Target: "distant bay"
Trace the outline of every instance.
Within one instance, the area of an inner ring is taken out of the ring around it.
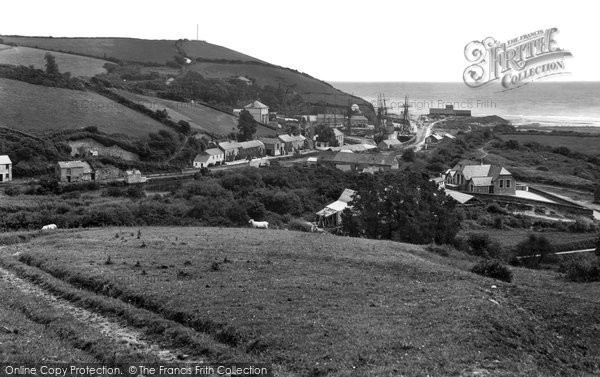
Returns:
[[[378,94],[385,94],[387,105],[392,112],[399,112],[404,101],[404,97],[408,95],[412,113],[418,114],[428,113],[430,107],[442,107],[446,104],[453,104],[455,109],[464,109],[471,110],[474,116],[497,115],[509,120],[515,125],[536,123],[547,126],[582,127],[600,127],[600,82],[543,82],[539,81],[513,90],[502,92],[500,85],[491,84],[482,88],[472,89],[461,83],[375,82],[330,82],[333,86],[345,92],[353,94],[371,102],[376,106]]]

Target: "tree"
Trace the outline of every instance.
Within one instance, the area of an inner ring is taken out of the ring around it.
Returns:
[[[335,134],[332,128],[327,125],[320,125],[315,128],[315,134],[317,135],[317,139],[315,139],[319,142],[325,142],[329,143],[329,146],[334,147],[340,146],[335,136]]]
[[[60,74],[59,69],[54,56],[50,53],[46,53],[44,57],[45,61],[46,61],[45,65],[46,69],[46,73],[50,75],[58,75]]]
[[[250,113],[250,112],[246,110],[242,110],[238,122],[238,131],[239,129],[238,137],[238,141],[245,141],[252,140],[257,129],[256,121]]]
[[[600,183],[598,184],[597,184],[595,189],[594,196],[594,202],[596,203],[600,203]]]
[[[434,241],[441,244],[451,242],[459,230],[460,225],[455,208],[456,202],[439,190],[436,184],[429,181],[427,177],[413,172],[388,172],[371,176],[363,175],[356,183],[358,191],[352,203],[352,209],[345,211],[342,217],[343,231],[352,236],[365,236],[369,238],[394,240],[420,244],[429,243]]]
[[[402,159],[405,161],[410,162],[414,162],[416,158],[416,155],[413,149],[411,148],[407,148],[409,149],[404,150],[402,154]]]
[[[533,234],[529,234],[528,238],[519,243],[516,247],[517,254],[523,257],[525,264],[531,267],[537,267],[544,259],[548,255],[553,251],[552,245],[546,237]]]

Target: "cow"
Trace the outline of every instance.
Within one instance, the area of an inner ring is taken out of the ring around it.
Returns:
[[[268,227],[269,223],[265,221],[259,222],[257,222],[252,219],[250,219],[249,222],[253,228],[264,229],[268,229]]]
[[[56,224],[50,224],[43,226],[41,230],[43,231],[48,230],[56,230],[58,228]]]

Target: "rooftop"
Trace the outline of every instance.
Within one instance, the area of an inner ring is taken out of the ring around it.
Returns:
[[[7,164],[12,164],[12,163],[8,155],[0,155],[0,164],[4,165]]]
[[[270,108],[266,105],[257,100],[245,106],[246,109],[252,108],[253,109],[266,109]]]
[[[83,168],[85,174],[86,173],[91,173],[92,171],[91,167],[90,166],[87,162],[78,160],[76,161],[59,161],[58,164],[61,169]]]

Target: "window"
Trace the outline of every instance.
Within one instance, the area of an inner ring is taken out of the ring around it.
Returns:
[[[511,187],[511,181],[510,180],[506,180],[506,187],[509,188]]]
[[[66,173],[67,175],[71,175],[71,170],[69,167],[67,170],[66,168]]]
[[[7,170],[11,167],[10,166],[9,164],[6,164],[6,168]]]
[[[503,188],[503,186],[504,180],[499,180],[499,187],[502,188]]]

